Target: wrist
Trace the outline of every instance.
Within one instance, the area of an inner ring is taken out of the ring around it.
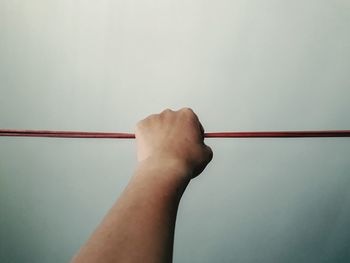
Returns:
[[[173,158],[164,157],[153,156],[155,157],[150,157],[142,161],[138,162],[135,175],[137,177],[151,178],[162,181],[179,186],[183,186],[186,187],[190,180],[191,176],[191,172],[187,165],[185,161]]]

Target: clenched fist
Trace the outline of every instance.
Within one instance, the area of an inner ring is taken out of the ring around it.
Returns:
[[[183,108],[178,111],[174,111],[167,109],[160,113],[151,115],[137,123],[135,132],[137,147],[137,159],[139,163],[151,161],[161,165],[165,163],[173,163],[180,169],[185,169],[186,175],[190,179],[195,177],[201,173],[213,157],[213,153],[210,147],[204,144],[204,130],[196,114],[189,108]]]

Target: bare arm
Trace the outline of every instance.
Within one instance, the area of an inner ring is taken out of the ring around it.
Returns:
[[[181,197],[190,180],[201,173],[212,158],[212,150],[204,144],[203,129],[196,115],[188,107],[177,111],[166,110],[159,114],[154,114],[139,122],[136,127],[136,135],[138,164],[128,185],[112,208],[87,242],[73,259],[73,263],[88,262],[134,262],[155,263],[172,262],[174,233],[177,210]]]

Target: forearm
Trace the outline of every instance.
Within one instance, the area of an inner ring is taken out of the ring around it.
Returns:
[[[149,263],[166,262],[171,262],[172,258],[174,231],[178,205],[182,195],[188,183],[188,179],[184,179],[187,172],[183,165],[169,160],[161,160],[157,159],[144,161],[138,165],[134,174],[125,190],[87,243],[78,254],[74,262],[141,262]]]
[[[213,155],[211,148],[204,144],[204,130],[196,115],[190,108],[184,108],[179,111],[175,112],[168,109],[159,114],[152,115],[137,123],[135,133],[137,145],[137,158],[139,162],[134,175],[125,190],[97,229],[73,260],[74,263],[119,262],[167,263],[172,261],[174,233],[177,210],[182,195],[190,180],[199,175],[210,161]]]

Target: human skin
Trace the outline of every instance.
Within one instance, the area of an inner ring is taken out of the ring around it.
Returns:
[[[151,115],[137,123],[135,131],[137,148],[137,158],[138,162],[134,173],[124,191],[86,243],[71,261],[75,263],[115,262],[132,263],[137,262],[150,263],[159,263],[172,262],[175,225],[178,206],[183,193],[191,180],[202,172],[213,157],[212,149],[204,143],[204,130],[196,114],[189,108],[183,108],[177,111],[167,109],[160,113]]]

